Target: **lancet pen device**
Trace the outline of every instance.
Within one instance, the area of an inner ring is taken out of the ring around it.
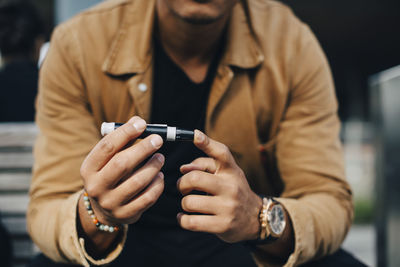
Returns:
[[[157,134],[161,136],[165,141],[194,141],[194,131],[190,130],[183,129],[176,127],[171,127],[167,125],[161,124],[147,124],[146,130],[137,138],[144,138],[152,134]],[[101,131],[102,137],[110,133],[119,127],[123,125],[122,123],[108,122],[103,122],[101,126]]]

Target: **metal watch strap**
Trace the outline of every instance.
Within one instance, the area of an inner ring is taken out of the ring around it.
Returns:
[[[269,208],[269,207],[273,202],[277,202],[271,197],[268,197],[263,195],[259,195],[263,202],[263,204],[260,210],[258,217],[260,224],[260,233],[258,238],[254,240],[249,240],[245,242],[245,243],[251,247],[262,245],[269,244],[279,239],[275,237],[270,234],[268,230],[267,212]]]

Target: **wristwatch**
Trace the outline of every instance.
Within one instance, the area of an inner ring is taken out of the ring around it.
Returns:
[[[260,232],[259,241],[267,243],[274,241],[280,238],[285,230],[286,224],[286,218],[285,211],[283,207],[279,202],[272,198],[266,197],[262,197],[263,205],[260,211],[259,217],[260,227]]]

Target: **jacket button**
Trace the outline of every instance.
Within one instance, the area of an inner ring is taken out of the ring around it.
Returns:
[[[145,83],[141,83],[138,85],[138,89],[142,92],[145,92],[147,89],[147,85]]]

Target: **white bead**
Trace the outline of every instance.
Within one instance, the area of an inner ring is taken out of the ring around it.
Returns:
[[[94,214],[93,210],[88,210],[88,214],[90,215]]]
[[[109,231],[109,226],[107,225],[104,226],[104,231]]]
[[[93,219],[94,219],[97,217],[93,214],[89,216]]]
[[[105,227],[102,223],[99,227],[100,231],[101,229],[103,232]]]
[[[145,92],[147,89],[147,85],[145,83],[141,83],[138,85],[138,89],[142,92]]]
[[[114,232],[114,227],[110,227],[109,230],[110,233]]]

